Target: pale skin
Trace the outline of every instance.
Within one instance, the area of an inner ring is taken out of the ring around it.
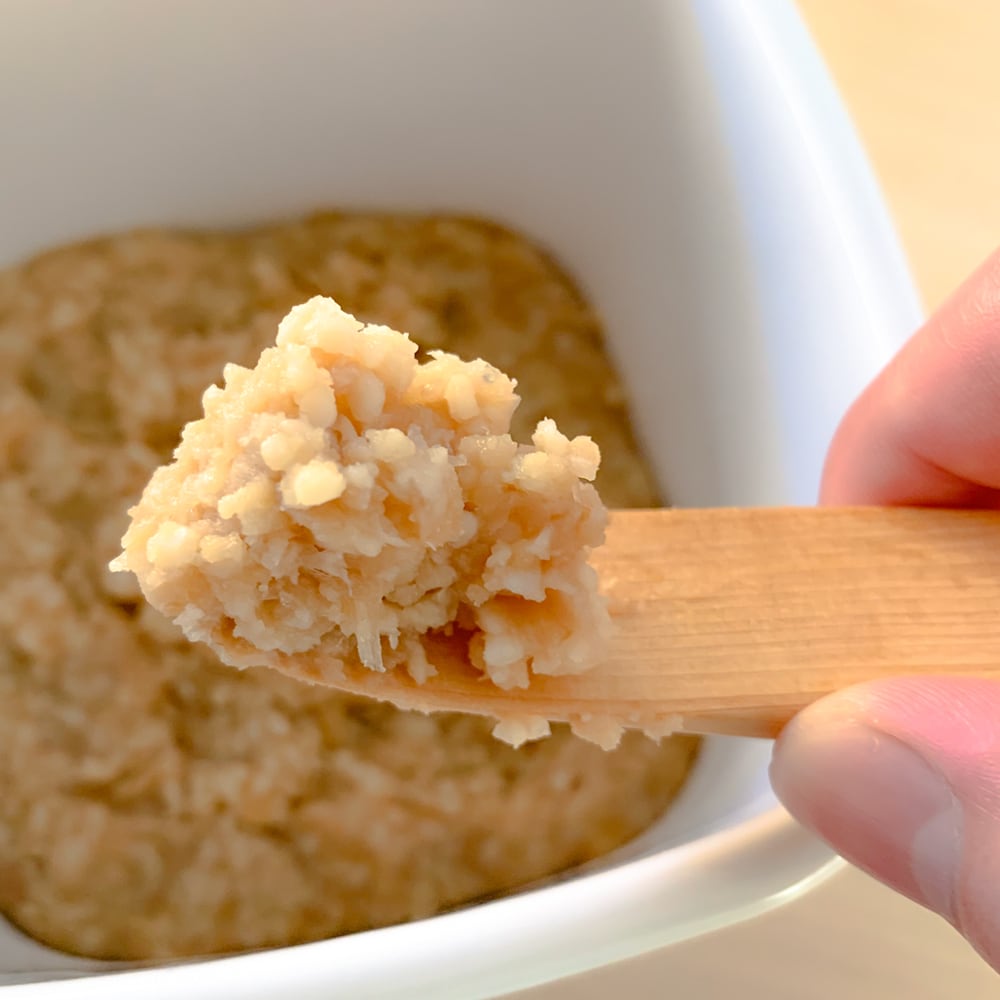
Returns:
[[[1000,682],[943,676],[881,681],[853,688],[821,700],[794,719],[777,742],[771,772],[774,789],[792,813],[848,859],[893,888],[943,916],[999,971],[1000,967]],[[839,429],[827,458],[821,497],[826,504],[900,504],[1000,509],[1000,254],[998,250],[913,337],[852,407]]]

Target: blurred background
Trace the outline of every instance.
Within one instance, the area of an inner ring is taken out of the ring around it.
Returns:
[[[1000,60],[996,44],[1000,33],[1000,5],[993,0],[798,0],[798,5],[844,97],[880,181],[927,309],[932,311],[979,261],[1000,243],[1000,130],[997,126],[997,101],[1000,96]]]

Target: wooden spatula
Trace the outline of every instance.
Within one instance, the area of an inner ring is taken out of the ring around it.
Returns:
[[[608,717],[624,724],[672,720],[686,731],[773,737],[795,712],[822,695],[857,682],[894,675],[946,672],[1000,676],[1000,513],[896,508],[790,508],[626,511],[613,514],[606,542],[593,558],[609,601],[616,630],[610,654],[600,666],[580,675],[534,678],[528,690],[500,691],[465,664],[457,647],[442,639],[431,650],[441,673],[418,686],[403,672],[351,674],[346,687],[409,707],[507,716],[530,715],[557,721],[579,716]]]

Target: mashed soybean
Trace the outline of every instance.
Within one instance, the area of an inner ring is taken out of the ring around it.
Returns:
[[[419,917],[517,887],[614,849],[661,814],[687,773],[697,743],[683,736],[655,744],[634,733],[608,754],[555,726],[552,738],[515,750],[492,739],[487,719],[412,714],[259,669],[232,670],[204,645],[194,645],[142,599],[133,577],[106,571],[144,485],[177,445],[182,426],[199,415],[201,394],[229,361],[252,366],[288,309],[316,294],[330,295],[362,319],[408,330],[422,348],[489,358],[517,378],[525,401],[513,418],[513,435],[524,441],[541,418],[551,415],[569,435],[591,435],[605,453],[597,483],[610,506],[648,506],[657,500],[629,430],[621,393],[593,314],[561,272],[525,240],[496,227],[468,220],[331,214],[240,233],[139,232],[55,250],[0,274],[0,780],[0,910],[30,934],[66,950],[119,959],[186,955],[300,942]]]
[[[467,362],[441,351],[420,365],[411,339],[386,327],[364,326],[330,299],[317,297],[291,310],[279,326],[276,345],[265,350],[253,370],[227,364],[224,386],[206,390],[203,417],[187,425],[172,463],[157,470],[135,509],[115,568],[134,570],[151,604],[178,624],[190,640],[206,642],[227,664],[270,667],[336,686],[348,662],[376,671],[404,668],[419,682],[435,672],[422,643],[431,631],[462,632],[470,663],[501,688],[527,687],[530,675],[583,671],[601,656],[610,624],[587,553],[602,540],[607,515],[593,485],[601,456],[590,437],[565,438],[550,418],[538,423],[530,444],[517,444],[509,433],[518,400],[511,379],[482,360]]]

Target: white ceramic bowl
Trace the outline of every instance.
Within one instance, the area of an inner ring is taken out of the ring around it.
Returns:
[[[551,248],[605,316],[613,350],[627,378],[641,438],[668,494],[681,505],[812,503],[825,447],[845,406],[920,317],[904,264],[853,132],[804,30],[784,0],[547,0],[543,4],[502,0],[221,0],[142,4],[113,0],[59,6],[15,0],[6,5],[0,43],[0,109],[5,155],[0,163],[0,264],[81,236],[143,224],[226,225],[287,216],[325,205],[472,212],[509,224]],[[710,740],[689,785],[663,822],[607,863],[540,889],[419,923],[247,956],[104,976],[100,966],[58,955],[0,927],[0,966],[9,981],[51,980],[14,988],[10,996],[95,997],[486,997],[563,976],[712,929],[776,905],[823,876],[831,857],[777,809],[766,779],[767,743]]]

